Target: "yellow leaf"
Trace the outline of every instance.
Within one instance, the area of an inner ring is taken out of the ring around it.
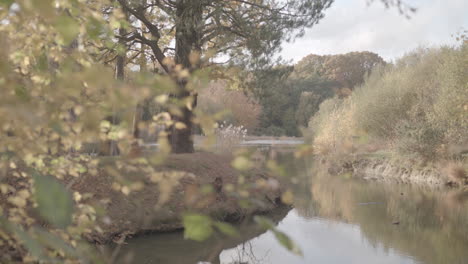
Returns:
[[[8,201],[12,204],[16,206],[21,208],[26,206],[26,202],[27,203],[25,199],[24,198],[19,196],[14,196],[16,197],[12,197],[8,198]]]
[[[130,193],[130,188],[126,186],[123,186],[121,190],[123,194],[128,196]]]
[[[175,128],[180,130],[188,128],[187,127],[184,123],[180,122],[177,122],[175,125]]]
[[[245,157],[241,156],[233,160],[233,161],[231,164],[235,169],[243,171],[243,170],[247,170],[251,168],[252,168],[253,164]]]
[[[165,103],[168,101],[169,97],[168,95],[159,95],[161,96],[157,96],[155,99],[156,102],[160,104],[164,104]]]
[[[282,202],[285,204],[292,204],[294,200],[294,196],[292,192],[289,190],[285,192],[284,192],[281,197]]]

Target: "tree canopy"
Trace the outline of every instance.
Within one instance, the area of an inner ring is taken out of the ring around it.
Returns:
[[[312,76],[315,74],[335,82],[340,88],[345,88],[352,89],[357,85],[362,84],[366,75],[369,74],[372,69],[378,65],[385,65],[386,63],[378,54],[371,52],[365,51],[363,52],[352,52],[344,54],[334,55],[325,55],[323,56],[312,54],[305,57],[295,65],[295,69],[293,77],[298,78],[307,78]]]
[[[242,0],[216,1],[208,0],[192,1],[188,0],[138,1],[118,0],[122,8],[130,17],[130,28],[127,34],[129,40],[148,45],[163,68],[169,73],[170,69],[164,59],[168,57],[175,57],[175,62],[189,68],[201,65],[190,63],[190,53],[196,52],[208,53],[215,57],[226,57],[230,60],[238,62],[246,58],[256,58],[264,60],[269,60],[268,56],[279,50],[282,40],[290,40],[304,33],[304,29],[317,23],[324,16],[323,11],[331,5],[332,0],[264,1]]]
[[[187,74],[203,67],[215,64],[221,60],[234,64],[252,67],[260,67],[271,63],[273,56],[280,48],[282,41],[291,40],[303,34],[305,29],[314,25],[323,17],[323,11],[331,5],[332,0],[265,1],[241,0],[220,1],[206,0],[195,1],[187,0],[139,1],[117,0],[121,8],[128,17],[129,22],[125,35],[120,35],[119,39],[126,41],[128,46],[134,44],[148,46],[152,52],[151,57],[157,61],[164,72],[175,78],[179,86],[175,94],[176,98],[188,102],[177,114],[172,113],[173,118],[184,124],[184,128],[172,129],[170,133],[170,140],[174,152],[193,152],[193,143],[191,136],[193,119],[192,108],[196,106],[196,94],[187,85]]]

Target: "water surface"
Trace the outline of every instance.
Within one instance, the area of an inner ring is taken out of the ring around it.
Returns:
[[[297,256],[289,252],[278,243],[271,232],[266,232],[250,221],[238,226],[240,237],[232,238],[217,235],[202,243],[184,240],[182,232],[144,236],[131,239],[118,252],[118,263],[172,263],[182,264],[207,263],[268,263],[277,264],[328,263],[332,264],[347,263],[455,264],[468,264],[468,192],[461,190],[441,190],[403,185],[360,181],[345,175],[331,177],[310,162],[297,161],[287,158],[282,160],[282,164],[287,164],[291,179],[296,183],[289,186],[295,193],[294,209],[281,208],[270,215],[279,228],[291,237],[302,248],[303,256]]]

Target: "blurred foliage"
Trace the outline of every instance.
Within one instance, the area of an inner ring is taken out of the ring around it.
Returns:
[[[55,226],[61,228],[65,228],[72,223],[73,203],[71,195],[65,187],[52,177],[45,177],[36,172],[32,172],[35,184],[34,188],[35,192],[38,212],[42,217]]]
[[[133,135],[134,108],[140,102],[149,98],[161,109],[177,112],[178,105],[185,104],[167,97],[175,87],[172,77],[152,74],[147,72],[135,73],[125,82],[115,80],[113,65],[103,63],[102,52],[110,48],[117,49],[115,32],[128,24],[120,8],[116,8],[114,1],[95,1],[91,4],[85,1],[24,1],[1,1],[0,12],[0,87],[2,94],[0,101],[0,201],[2,205],[0,213],[2,223],[0,246],[2,253],[2,262],[33,262],[37,261],[70,263],[100,256],[84,242],[83,237],[102,230],[97,220],[100,213],[95,205],[88,204],[89,194],[73,192],[69,189],[85,175],[98,176],[99,172],[113,174],[116,183],[108,182],[119,192],[126,194],[137,191],[140,185],[128,181],[110,166],[102,166],[103,158],[89,155],[83,147],[101,141],[103,145],[115,141],[121,151],[119,167],[130,170],[136,166],[143,171],[150,171],[157,164],[163,162],[170,149],[165,132],[161,132],[158,139],[160,150],[149,158],[135,162],[138,155],[131,152],[136,140]],[[165,111],[161,111],[152,118],[152,125],[170,126],[173,122]],[[199,118],[202,127],[208,130],[214,128],[214,121],[208,116],[201,114]],[[163,183],[172,180],[165,177],[157,177],[158,172],[153,172],[154,179],[169,192],[172,185]],[[192,75],[187,85],[203,84],[202,74]],[[101,263],[98,258],[91,263]],[[36,229],[40,224],[45,230]]]
[[[169,59],[151,69],[146,63],[151,60],[141,44],[124,46],[122,33],[136,30],[137,24],[127,15],[134,11],[133,7],[125,6],[125,1],[94,1],[42,0],[38,1],[20,0],[0,2],[0,84],[2,95],[0,99],[0,161],[1,241],[2,261],[21,262],[53,261],[66,263],[83,262],[100,255],[87,246],[83,238],[95,232],[102,232],[100,220],[104,213],[94,204],[88,204],[89,193],[70,192],[71,187],[85,176],[99,177],[103,174],[112,175],[114,182],[109,182],[113,190],[127,196],[141,189],[142,183],[129,181],[123,173],[136,171],[151,174],[151,182],[159,184],[161,190],[161,201],[168,197],[178,178],[169,176],[154,169],[171,151],[166,131],[160,131],[158,139],[159,151],[145,158],[135,147],[139,144],[134,132],[139,123],[134,114],[138,105],[147,100],[157,110],[151,114],[151,126],[173,127],[183,130],[188,125],[175,118],[191,107],[193,95],[181,98],[168,95],[178,94],[181,79],[189,91],[205,84],[210,70],[189,73]],[[235,233],[226,223],[210,222],[208,228],[194,217],[186,219],[189,238],[202,239],[212,227],[229,234]],[[82,147],[91,145],[101,141],[97,152],[106,154],[108,146],[116,143],[121,155],[113,165],[108,165],[108,159],[91,155]],[[321,16],[321,10],[327,6],[319,5],[306,11],[314,20],[291,18],[287,27],[294,28],[313,25]],[[268,44],[287,35],[264,35],[269,40],[258,38],[255,30],[255,42],[240,43],[239,51],[249,44],[250,52],[267,45],[272,53],[275,49]],[[208,136],[213,135],[214,119],[198,110],[196,118],[190,121],[198,124]],[[169,75],[154,74],[158,67],[163,67],[174,66]],[[128,57],[126,65],[113,64],[114,58]],[[159,44],[172,42],[173,36],[169,31]],[[232,12],[253,10],[234,6],[227,6]],[[305,7],[297,2],[287,6],[292,9]],[[127,73],[126,80],[122,82],[122,65]],[[151,14],[154,21],[161,14],[156,12]],[[269,26],[260,30],[266,34]],[[314,1],[300,1],[309,5]],[[217,37],[221,40],[222,33],[218,32]],[[103,260],[93,259],[92,264]],[[140,54],[134,50],[140,47]],[[278,18],[278,23],[286,22]],[[147,28],[154,31],[148,23]],[[139,16],[135,13],[133,19]]]
[[[302,256],[303,254],[300,248],[284,233],[277,229],[274,223],[270,220],[264,217],[259,216],[255,216],[255,220],[260,226],[273,232],[273,233],[277,239],[282,245],[293,253],[297,255],[298,255]]]
[[[199,125],[207,137],[213,137],[217,118],[195,109],[197,92],[212,76],[229,74],[225,67],[217,67],[212,58],[228,56],[232,65],[247,67],[249,72],[272,65],[272,54],[279,50],[283,40],[291,40],[303,34],[305,29],[317,23],[323,16],[323,11],[331,5],[331,0],[308,0],[288,1],[285,5],[280,1],[195,1],[181,0],[175,5],[170,1],[156,1],[148,6],[147,1],[103,0],[88,1],[70,0],[5,0],[0,2],[0,123],[0,224],[0,248],[3,262],[17,262],[104,263],[94,247],[89,247],[83,238],[101,232],[105,217],[102,208],[91,203],[89,194],[69,191],[85,177],[112,176],[112,181],[108,183],[115,192],[128,196],[144,188],[144,182],[128,180],[132,173],[148,175],[151,183],[158,184],[161,192],[160,202],[167,200],[182,174],[175,171],[165,173],[155,169],[172,152],[190,152],[194,149],[191,137],[191,124]],[[215,229],[228,234],[235,233],[229,226],[199,215],[185,216],[188,238],[199,240],[204,238]],[[141,142],[135,135],[141,124],[139,115],[142,111],[151,129],[158,127],[171,128],[171,133],[162,129],[158,135],[158,151],[146,157],[138,147]],[[118,158],[98,157],[87,151],[84,146],[92,146],[97,143],[97,153],[110,154],[109,149],[117,149]],[[281,119],[284,124],[295,118],[295,110],[286,109],[287,117]],[[295,102],[299,101],[303,89],[290,88]],[[278,233],[277,237],[290,249],[295,249],[284,235]],[[287,125],[291,135],[297,131],[291,125]],[[145,110],[142,104],[151,105],[152,111]],[[238,168],[242,168],[247,164],[241,161]],[[289,103],[278,102],[282,108]]]
[[[187,239],[191,239],[197,241],[203,241],[211,236],[215,229],[224,234],[230,236],[234,236],[238,235],[237,231],[234,227],[227,223],[217,221],[213,221],[210,217],[204,215],[196,214],[187,214],[183,216],[184,229],[184,237]]]

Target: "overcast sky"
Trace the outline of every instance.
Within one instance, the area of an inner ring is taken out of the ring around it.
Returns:
[[[304,36],[293,43],[285,43],[281,55],[286,59],[296,61],[311,53],[323,55],[344,53],[352,51],[371,51],[377,53],[387,60],[393,60],[420,46],[430,46],[447,44],[452,45],[457,43],[453,36],[463,28],[468,30],[468,0],[404,0],[410,5],[419,9],[408,19],[398,13],[397,8],[386,9],[380,0],[375,0],[374,4],[368,5],[366,0],[335,0],[331,8],[325,11],[325,18],[321,20],[319,24],[308,30]]]

